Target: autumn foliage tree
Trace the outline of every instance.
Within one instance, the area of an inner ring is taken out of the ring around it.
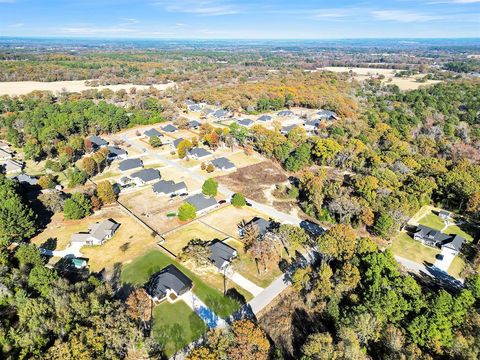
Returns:
[[[110,204],[115,202],[116,200],[116,194],[114,189],[110,181],[106,180],[99,183],[98,182],[97,189],[97,194],[98,196],[104,204]]]

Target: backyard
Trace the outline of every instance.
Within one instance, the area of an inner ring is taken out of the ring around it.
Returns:
[[[123,266],[121,276],[122,282],[138,286],[141,286],[147,282],[150,276],[162,269],[169,264],[173,264],[192,280],[193,284],[193,292],[209,307],[220,317],[226,318],[240,307],[240,303],[232,298],[225,296],[217,289],[207,284],[190,270],[165,254],[158,250],[152,250],[143,256],[134,260],[130,263]]]
[[[431,264],[435,263],[436,257],[441,251],[424,245],[418,241],[413,239],[406,232],[402,232],[393,240],[391,248],[394,254],[418,263],[422,264],[425,262],[431,263]]]
[[[196,313],[191,310],[186,303],[181,300],[172,304],[166,301],[156,306],[154,310],[153,320],[152,335],[163,347],[165,353],[169,358],[177,351],[181,349],[193,341],[197,339],[209,329]]]

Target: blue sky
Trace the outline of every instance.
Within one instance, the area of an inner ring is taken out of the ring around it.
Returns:
[[[152,0],[148,1],[130,0],[78,0],[74,1],[42,0],[0,0],[0,36],[45,36],[68,37],[123,38],[199,38],[216,39],[227,38],[293,39],[377,38],[422,37],[480,37],[480,0],[421,0],[365,1],[343,0],[330,1],[294,0],[268,0],[262,1],[240,0]]]

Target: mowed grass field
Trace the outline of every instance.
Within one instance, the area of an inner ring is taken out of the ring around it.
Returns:
[[[428,212],[427,214],[420,219],[419,220],[419,224],[430,227],[437,230],[441,230],[445,225],[444,221],[439,217],[433,213],[432,212]]]
[[[165,301],[154,308],[152,332],[152,336],[161,344],[164,352],[169,358],[179,350],[198,338],[209,329],[196,313],[191,310],[186,303],[180,300],[172,304]]]
[[[440,251],[434,248],[423,245],[418,241],[413,239],[406,232],[402,232],[393,240],[391,248],[394,254],[416,262],[422,264],[425,262],[434,263],[436,259],[436,255],[439,255]]]
[[[240,303],[232,298],[225,296],[217,289],[207,284],[198,276],[184,266],[162,252],[158,250],[152,250],[143,256],[134,260],[130,263],[123,266],[121,276],[122,282],[138,286],[141,286],[147,282],[152,275],[168,265],[173,264],[192,280],[194,285],[192,291],[209,307],[220,317],[226,318],[240,307]]]

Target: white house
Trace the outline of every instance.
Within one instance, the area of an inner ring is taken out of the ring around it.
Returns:
[[[111,239],[118,229],[121,225],[109,219],[101,222],[98,222],[90,226],[88,233],[77,233],[72,235],[70,239],[71,243],[81,243],[84,245],[102,245],[106,240]]]

